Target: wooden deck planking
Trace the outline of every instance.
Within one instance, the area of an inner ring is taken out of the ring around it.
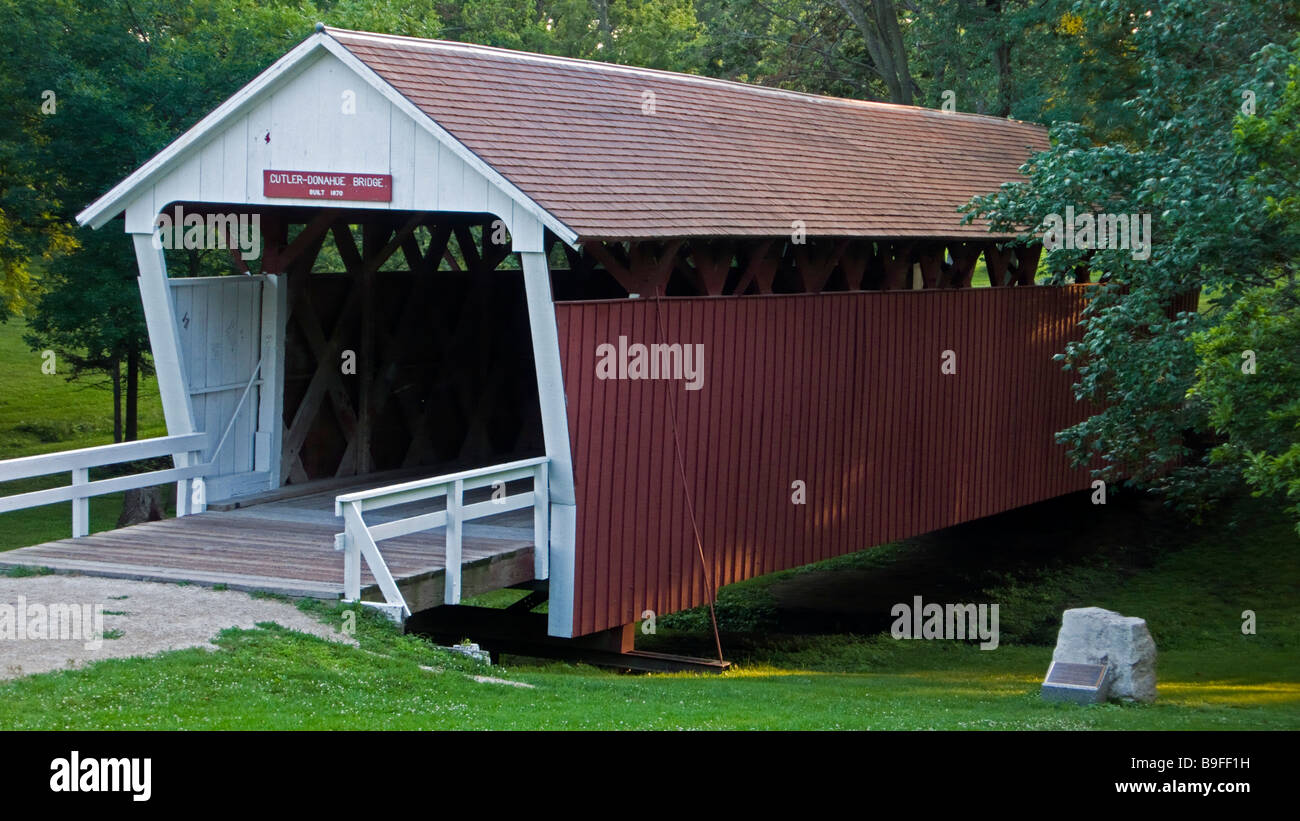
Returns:
[[[0,553],[0,566],[48,567],[54,571],[106,577],[210,585],[224,584],[233,589],[333,599],[343,594],[343,554],[334,549],[334,536],[342,530],[342,521],[333,517],[333,492],[143,524]],[[464,528],[462,586],[466,597],[532,580],[532,511],[523,509],[467,524]],[[445,561],[445,534],[442,528],[380,542],[380,550],[413,612],[441,604]],[[373,576],[362,562],[363,599],[380,600]],[[375,523],[421,511],[395,509],[367,518]]]

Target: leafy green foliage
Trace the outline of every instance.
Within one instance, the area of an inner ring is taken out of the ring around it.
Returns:
[[[111,228],[95,232],[73,228],[72,214],[110,188],[307,35],[317,19],[340,25],[434,37],[441,30],[431,0],[323,0],[318,3],[205,0],[184,4],[114,0],[88,7],[70,1],[3,0],[0,10],[18,26],[0,60],[0,104],[14,115],[0,126],[0,317],[27,307],[31,347],[57,350],[68,378],[106,376],[118,392],[125,378],[126,438],[134,438],[138,379],[148,374],[148,343],[134,274],[136,265],[130,238]],[[172,275],[217,275],[231,272],[231,262],[220,251],[181,251],[168,253]],[[43,259],[43,277],[32,262]]]
[[[1208,454],[1209,465],[1240,473],[1257,494],[1289,499],[1293,515],[1300,521],[1300,293],[1291,282],[1270,288],[1256,288],[1247,293],[1212,327],[1196,336],[1194,345],[1201,362],[1191,395],[1208,407],[1209,423],[1221,439]]]
[[[1294,198],[1294,179],[1261,161],[1269,138],[1287,130],[1240,126],[1250,97],[1261,117],[1283,117],[1294,130],[1293,108],[1282,99],[1283,79],[1297,55],[1284,47],[1296,32],[1297,11],[1292,3],[1261,0],[1231,3],[1172,0],[1155,6],[1123,0],[1108,0],[1092,10],[1131,29],[1130,43],[1139,65],[1134,95],[1124,103],[1134,118],[1129,139],[1097,145],[1086,127],[1066,123],[1053,128],[1053,145],[1024,167],[1028,179],[974,200],[967,216],[986,216],[997,230],[1020,231],[1024,239],[1047,228],[1047,215],[1095,210],[1116,214],[1150,214],[1153,222],[1153,249],[1148,260],[1126,248],[1054,248],[1043,259],[1054,282],[1066,282],[1085,267],[1107,285],[1096,289],[1084,314],[1085,335],[1059,358],[1076,376],[1076,396],[1096,407],[1096,414],[1060,434],[1079,463],[1100,463],[1094,474],[1112,482],[1122,478],[1171,492],[1171,499],[1195,508],[1223,489],[1226,476],[1201,460],[1194,445],[1209,429],[1206,403],[1187,400],[1200,364],[1193,339],[1217,321],[1217,313],[1175,312],[1178,299],[1198,290],[1210,293],[1224,309],[1250,291],[1295,274],[1299,248],[1287,209],[1267,206]],[[1105,88],[1081,88],[1076,93],[1103,98]]]

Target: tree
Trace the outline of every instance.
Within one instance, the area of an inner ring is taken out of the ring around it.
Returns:
[[[840,6],[854,23],[870,57],[874,71],[885,84],[890,102],[912,104],[917,89],[909,69],[909,53],[905,46],[897,8],[893,0],[837,0]]]
[[[1192,337],[1199,363],[1189,398],[1204,405],[1217,440],[1205,459],[1207,473],[1243,478],[1256,494],[1288,499],[1289,510],[1300,524],[1300,288],[1294,257],[1274,267],[1275,283],[1247,290],[1214,325]],[[1233,135],[1238,152],[1248,155],[1255,170],[1249,182],[1273,219],[1284,245],[1295,249],[1300,231],[1300,42],[1298,38],[1292,51],[1289,81],[1278,105],[1262,116],[1239,116]]]
[[[33,13],[35,5],[27,0],[0,0],[0,17],[6,20],[7,47],[0,51],[0,102],[6,114],[0,120],[0,322],[23,309],[34,295],[36,270],[32,264],[75,248],[75,241],[61,212],[58,191],[59,173],[42,156],[47,139],[46,127],[59,113],[58,79],[67,75],[66,64],[59,52],[48,45],[60,41],[60,15],[70,12],[70,2],[55,0],[48,4],[49,16]]]
[[[72,379],[105,379],[113,386],[115,439],[135,439],[139,378],[149,372],[147,339],[135,279],[135,260],[130,240],[109,226],[98,232],[73,228],[72,215],[133,170],[311,32],[317,19],[348,27],[432,36],[440,31],[432,2],[255,2],[251,0],[203,0],[185,5],[153,0],[110,0],[91,10],[69,1],[0,0],[18,30],[0,62],[2,104],[17,115],[0,126],[0,266],[4,273],[0,314],[31,302],[27,342],[36,349],[54,349]],[[168,264],[174,275],[218,275],[233,272],[229,261],[219,251],[170,251]],[[46,276],[34,280],[32,262],[45,257]],[[55,106],[48,114],[41,106],[46,91],[52,92]]]
[[[851,23],[837,3],[820,0],[768,0],[756,2],[736,2],[732,0],[702,0],[697,6],[707,34],[700,71],[716,77],[806,92],[877,99],[884,91],[873,87],[870,60]]]
[[[48,348],[56,351],[61,371],[68,380],[107,381],[113,393],[114,442],[135,440],[138,433],[138,398],[140,379],[152,371],[147,358],[148,345],[130,245],[109,232],[84,231],[79,253],[59,256],[49,267],[39,311],[32,312],[25,340],[35,350]]]
[[[1154,240],[1149,258],[1128,248],[1053,248],[1043,258],[1055,282],[1069,281],[1078,270],[1091,270],[1108,285],[1096,289],[1085,311],[1083,340],[1069,346],[1060,359],[1076,376],[1076,395],[1102,409],[1060,435],[1080,464],[1100,457],[1099,478],[1168,491],[1170,500],[1198,507],[1221,488],[1222,472],[1212,471],[1197,443],[1214,434],[1205,402],[1188,400],[1198,371],[1197,339],[1243,296],[1294,275],[1298,250],[1296,232],[1285,230],[1284,215],[1266,205],[1294,195],[1294,179],[1268,172],[1259,155],[1231,137],[1249,101],[1262,114],[1283,110],[1280,92],[1288,65],[1296,60],[1283,46],[1295,36],[1298,10],[1291,3],[1263,0],[1230,3],[1174,0],[1153,6],[1127,0],[1111,0],[1096,7],[1110,27],[1123,27],[1138,62],[1134,93],[1125,103],[1132,116],[1129,141],[1096,143],[1084,126],[1066,123],[1053,128],[1052,148],[1034,157],[1025,168],[1028,179],[972,201],[969,213],[987,216],[995,230],[1018,231],[1026,242],[1049,227],[1047,215],[1061,215],[1069,205],[1078,211],[1150,216]],[[1213,298],[1212,310],[1172,314],[1175,301],[1196,290]],[[1073,93],[1105,97],[1106,89],[1083,87]]]

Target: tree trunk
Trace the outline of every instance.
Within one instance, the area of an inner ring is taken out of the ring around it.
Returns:
[[[997,100],[995,104],[995,112],[997,116],[1006,117],[1010,116],[1012,102],[1011,43],[1007,36],[1005,22],[1002,18],[1002,0],[986,0],[986,7],[991,13],[991,25],[995,33],[993,40],[994,46],[994,61],[997,74]]]
[[[897,9],[893,0],[838,0],[839,5],[848,15],[860,33],[876,71],[888,88],[890,102],[912,105],[914,84],[908,65],[908,57],[899,25]]]
[[[124,493],[123,507],[117,523],[118,528],[164,518],[165,504],[162,487],[149,487],[129,490]],[[138,395],[140,368],[140,351],[137,346],[131,345],[126,352],[127,364],[125,410],[125,441],[135,441],[138,437]]]
[[[609,14],[609,0],[593,0],[594,10],[597,17],[598,28],[601,34],[601,39],[605,46],[605,50],[608,51],[612,48],[612,27]]]
[[[140,350],[133,344],[128,351],[128,372],[127,377],[126,402],[125,441],[135,441],[138,437],[138,388],[140,364]]]
[[[158,521],[164,518],[164,507],[163,492],[161,487],[149,487],[129,490],[125,491],[123,508],[116,525],[118,528],[150,521]]]
[[[113,396],[113,413],[114,423],[113,442],[118,443],[123,442],[122,389],[121,358],[114,358],[111,377]]]

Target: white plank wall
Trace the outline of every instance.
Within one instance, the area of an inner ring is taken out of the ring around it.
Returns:
[[[210,447],[202,453],[203,460],[210,460],[237,407],[261,354],[263,278],[251,276],[170,279],[180,342],[196,428],[211,434]],[[255,471],[255,435],[258,429],[260,393],[255,385],[241,409],[209,478]]]
[[[148,225],[135,225],[180,202],[323,206],[320,200],[264,197],[263,170],[331,171],[392,174],[394,182],[391,203],[347,203],[352,207],[403,210],[491,213],[501,218],[513,234],[515,250],[539,250],[543,232],[537,217],[469,164],[450,145],[432,134],[331,54],[325,52],[274,91],[182,155],[172,169],[144,188],[128,212],[129,230],[148,231]],[[344,91],[355,94],[355,114],[343,113]]]

